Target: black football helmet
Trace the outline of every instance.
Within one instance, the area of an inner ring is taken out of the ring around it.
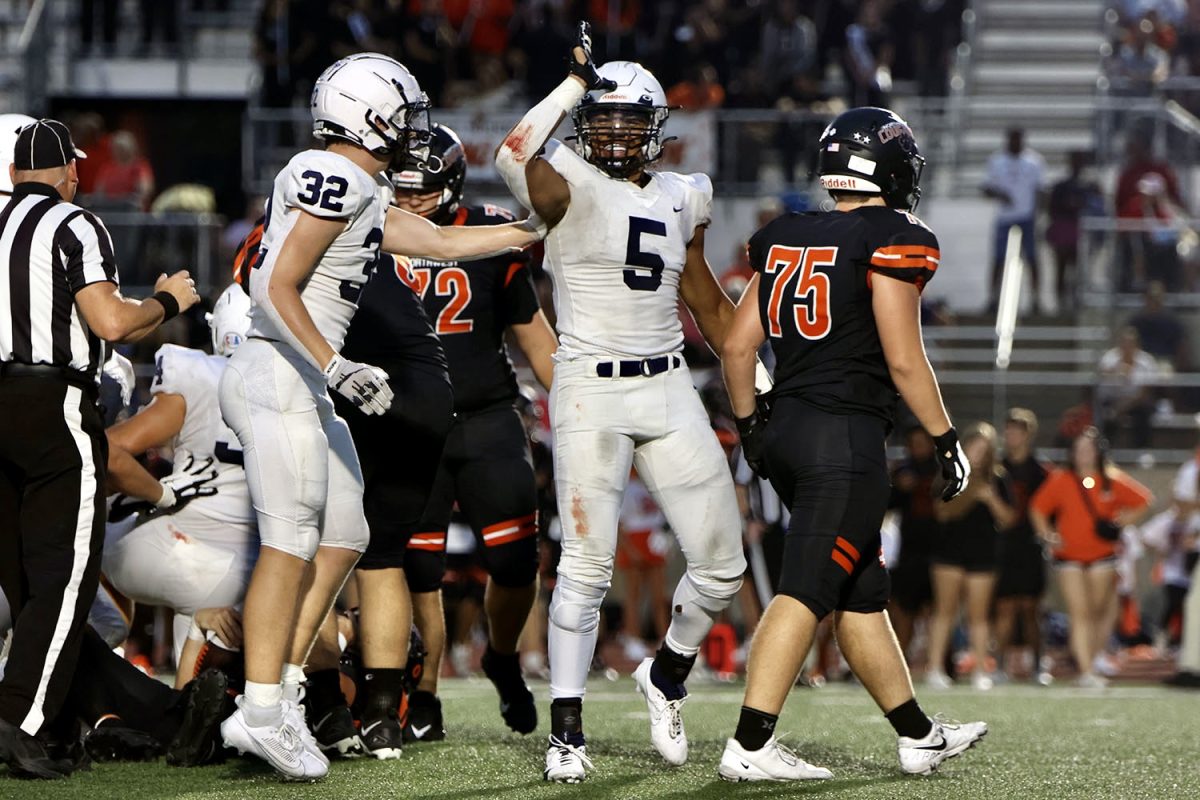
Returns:
[[[387,176],[394,188],[427,193],[441,189],[441,194],[437,206],[427,217],[438,225],[448,223],[459,208],[463,194],[467,164],[464,147],[460,138],[453,130],[443,124],[434,124],[431,129],[431,137],[428,148],[428,155],[422,160],[402,150],[388,167]]]
[[[872,194],[880,194],[889,207],[911,211],[917,207],[921,193],[919,184],[925,161],[921,156],[911,129],[905,121],[888,108],[861,107],[846,111],[833,120],[820,137],[817,170],[821,185],[830,192]]]

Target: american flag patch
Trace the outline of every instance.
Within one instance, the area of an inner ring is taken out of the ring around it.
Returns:
[[[827,147],[827,152],[838,152],[840,149],[840,144],[836,142],[832,142]]]

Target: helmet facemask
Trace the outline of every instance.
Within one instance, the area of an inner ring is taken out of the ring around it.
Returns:
[[[628,178],[659,158],[662,153],[661,131],[668,112],[666,108],[633,104],[599,103],[585,103],[578,107],[573,116],[580,151],[584,158],[612,177],[620,179]]]

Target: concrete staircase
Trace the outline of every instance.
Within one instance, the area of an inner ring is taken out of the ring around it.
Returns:
[[[1015,126],[1027,130],[1027,143],[1044,155],[1053,173],[1061,169],[1070,150],[1093,148],[1096,84],[1101,72],[1102,23],[1105,4],[1102,0],[976,0],[973,7],[976,15],[976,31],[967,81],[966,104],[959,136],[958,178],[954,183],[959,193],[974,193],[982,179],[989,155],[1003,145],[1005,130]]]

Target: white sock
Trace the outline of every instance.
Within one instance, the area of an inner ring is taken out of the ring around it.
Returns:
[[[247,680],[245,686],[244,701],[242,708],[247,723],[253,727],[277,726],[282,724],[283,718],[282,702],[283,696],[283,690],[281,684],[272,684],[258,683]]]
[[[285,663],[282,672],[282,685],[283,697],[290,702],[295,703],[299,702],[301,686],[305,678],[303,666],[290,663]]]

